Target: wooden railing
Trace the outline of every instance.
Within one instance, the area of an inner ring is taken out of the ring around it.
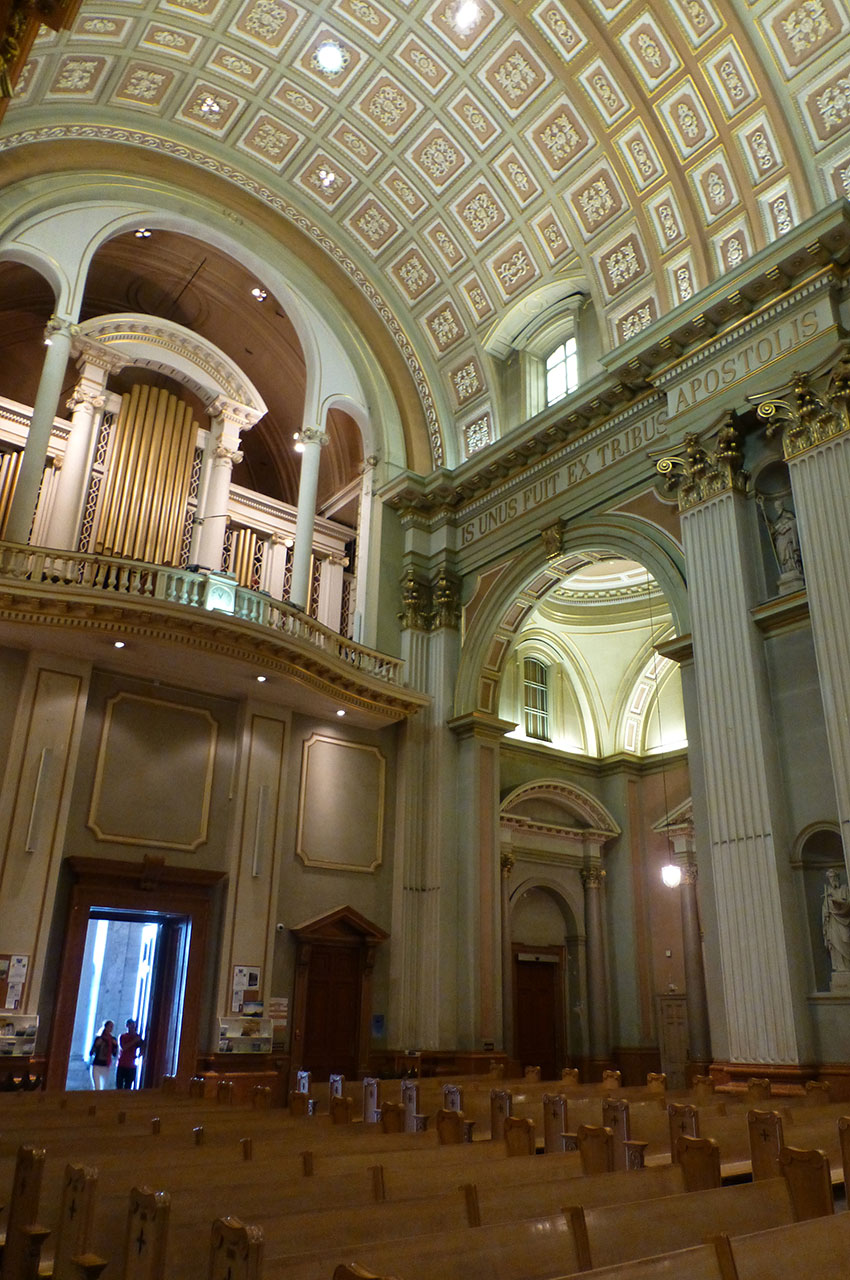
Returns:
[[[199,610],[223,607],[211,602],[223,587],[228,606],[222,610],[238,620],[265,626],[292,639],[305,642],[328,658],[339,660],[362,673],[402,687],[404,661],[370,649],[336,633],[293,606],[241,586],[222,575],[111,557],[0,542],[0,583],[48,584],[51,593],[98,593],[112,591],[139,599],[158,600]]]

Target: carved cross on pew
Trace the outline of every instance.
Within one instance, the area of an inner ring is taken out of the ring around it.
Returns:
[[[72,1222],[77,1212],[76,1199],[74,1196],[70,1203],[68,1212],[70,1218]]]
[[[763,1141],[766,1142],[770,1141],[772,1136],[764,1126],[760,1132],[760,1135]]]
[[[145,1237],[144,1228],[144,1224],[140,1228],[139,1234],[135,1241],[137,1247],[137,1251],[140,1256],[147,1242]]]

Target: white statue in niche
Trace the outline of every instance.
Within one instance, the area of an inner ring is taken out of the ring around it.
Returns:
[[[780,571],[778,590],[780,595],[801,588],[804,584],[803,570],[796,516],[789,500],[782,496],[773,499],[763,498],[760,503],[768,528],[773,548]],[[773,506],[772,514],[769,508],[769,503]]]
[[[841,884],[838,868],[830,868],[826,871],[822,902],[822,923],[824,943],[828,951],[832,968],[831,990],[850,990],[850,889],[847,884]]]

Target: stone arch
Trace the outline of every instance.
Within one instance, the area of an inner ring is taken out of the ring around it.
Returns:
[[[497,576],[488,573],[486,598],[477,613],[464,645],[455,690],[455,716],[477,711],[494,716],[498,711],[501,682],[511,645],[525,618],[564,577],[587,563],[593,552],[613,553],[643,564],[662,589],[670,607],[677,635],[690,630],[684,574],[684,558],[680,547],[670,538],[628,517],[616,516],[600,521],[574,521],[564,535],[561,553],[556,559],[547,559],[542,539],[520,554]]]
[[[98,250],[111,239],[142,225],[205,239],[250,269],[286,308],[304,353],[307,380],[304,415],[305,425],[322,427],[327,410],[336,402],[354,417],[363,438],[364,455],[377,454],[381,461],[403,467],[410,465],[409,449],[397,401],[382,366],[379,352],[370,347],[342,304],[297,255],[287,256],[285,272],[281,267],[281,250],[264,229],[244,223],[240,238],[217,206],[194,193],[186,193],[155,181],[145,182],[143,191],[131,175],[67,174],[32,180],[26,193],[9,190],[0,227],[0,255],[28,262],[47,275],[56,295],[56,313],[75,323],[80,311],[89,264]],[[186,200],[191,201],[191,213],[186,213]]]
[[[82,323],[78,328],[82,339],[88,338],[127,358],[128,363],[142,367],[167,368],[171,376],[191,389],[208,406],[220,395],[247,411],[253,423],[266,412],[266,405],[256,388],[233,361],[215,345],[177,323],[141,314],[125,313],[98,317]]]

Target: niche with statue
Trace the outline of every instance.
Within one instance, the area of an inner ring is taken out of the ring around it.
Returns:
[[[754,493],[761,517],[762,547],[767,553],[764,557],[766,579],[772,594],[783,596],[802,589],[805,583],[796,516],[788,468],[784,461],[775,458],[761,468],[754,478]]]
[[[801,860],[816,988],[818,992],[850,996],[850,895],[840,835],[836,829],[820,828],[810,833],[802,845]]]

